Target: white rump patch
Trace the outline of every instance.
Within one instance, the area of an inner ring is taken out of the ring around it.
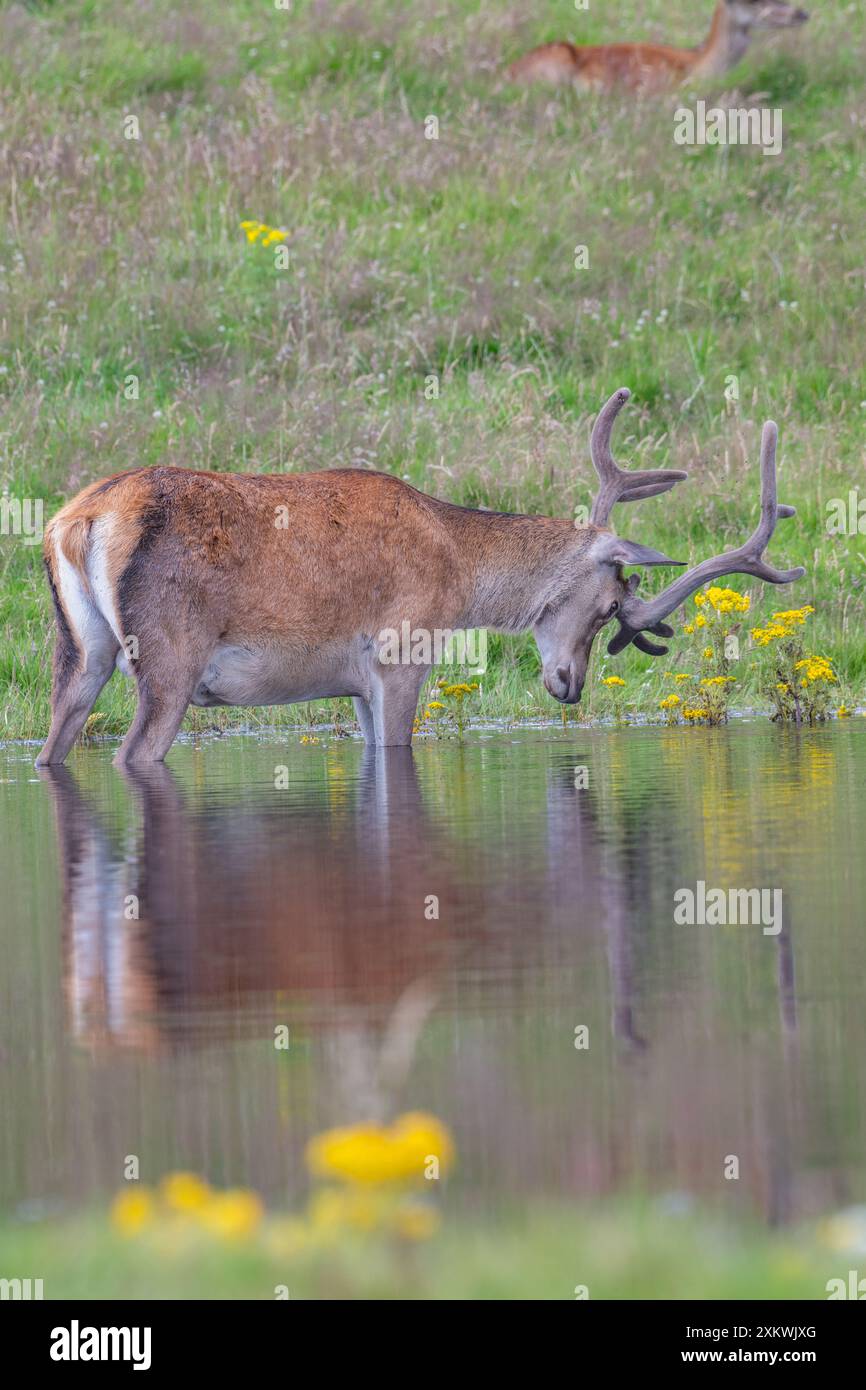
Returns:
[[[87,561],[87,570],[91,593],[77,569],[65,556],[62,549],[62,537],[55,533],[54,544],[55,571],[61,602],[80,649],[85,653],[85,671],[90,664],[91,655],[104,657],[113,653],[119,637],[114,624],[113,603],[107,581],[104,543],[99,539],[91,546]],[[91,530],[92,537],[100,523],[96,522]],[[103,603],[107,603],[107,612],[103,610]]]

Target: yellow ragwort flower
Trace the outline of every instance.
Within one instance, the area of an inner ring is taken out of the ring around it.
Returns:
[[[404,1202],[397,1207],[394,1216],[394,1227],[398,1235],[406,1240],[419,1241],[432,1237],[438,1231],[441,1221],[440,1213],[432,1206],[421,1202]]]
[[[450,1131],[433,1116],[414,1112],[399,1117],[389,1126],[359,1125],[329,1130],[311,1140],[307,1148],[307,1163],[314,1175],[336,1177],[344,1181],[371,1185],[423,1180],[426,1165],[431,1158],[438,1159],[440,1173],[450,1167],[455,1153]]]
[[[806,618],[815,611],[813,606],[807,605],[800,609],[789,610],[773,613],[773,622],[782,623],[788,625],[801,625],[805,623]]]
[[[175,1212],[190,1213],[199,1213],[211,1199],[212,1191],[207,1183],[195,1174],[188,1172],[176,1172],[166,1176],[161,1183],[159,1191],[160,1198],[166,1207]]]
[[[750,598],[731,589],[712,586],[708,589],[706,597],[715,611],[724,614],[735,612],[748,612],[750,607]]]
[[[286,232],[272,227],[262,222],[254,220],[244,220],[240,225],[250,243],[254,243],[261,237],[261,245],[266,246],[276,242],[284,241],[287,236]]]
[[[123,1236],[133,1236],[138,1234],[153,1222],[156,1206],[152,1192],[148,1188],[136,1186],[118,1194],[112,1205],[110,1216],[113,1225]]]
[[[253,1192],[246,1189],[230,1189],[215,1193],[200,1214],[202,1225],[212,1234],[224,1239],[242,1239],[253,1234],[261,1223],[263,1216],[263,1208],[260,1198]]]

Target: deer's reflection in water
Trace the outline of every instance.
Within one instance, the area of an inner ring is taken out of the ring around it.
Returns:
[[[605,1191],[626,1173],[666,1172],[668,1181],[715,1190],[719,1151],[749,1154],[756,1198],[779,1220],[796,1207],[791,1161],[800,1130],[795,969],[790,930],[765,944],[778,958],[777,1017],[785,1047],[782,1057],[744,1036],[723,1006],[711,955],[670,920],[671,891],[683,869],[671,857],[671,828],[647,818],[641,797],[607,797],[599,776],[590,790],[575,785],[574,750],[551,744],[534,761],[525,797],[496,798],[495,789],[521,785],[517,766],[489,763],[480,749],[455,750],[445,778],[442,759],[400,750],[341,749],[325,782],[297,778],[288,794],[265,782],[178,779],[162,765],[126,774],[131,804],[119,819],[104,789],[85,791],[64,768],[43,772],[54,802],[63,881],[62,956],[69,1036],[97,1059],[102,1090],[123,1110],[128,1086],[157,1089],[180,1131],[219,1123],[229,1149],[252,1121],[235,1113],[255,1087],[255,1131],[264,1155],[272,1084],[288,1117],[314,1086],[317,1123],[385,1117],[399,1106],[426,1105],[457,1123],[464,1143],[496,1163],[503,1185],[565,1181],[579,1191]],[[269,1043],[280,1025],[291,1027],[294,1066],[273,1070]],[[486,776],[483,824],[460,786]],[[575,1026],[591,1022],[591,1049],[581,1058],[574,1042]],[[771,1151],[773,1182],[758,1180]],[[264,1046],[254,1054],[237,1051],[248,1039]]]
[[[604,849],[594,823],[591,799],[575,790],[569,769],[549,768],[541,836],[522,847],[495,839],[487,846],[427,811],[411,749],[366,751],[358,774],[338,800],[289,800],[269,787],[208,797],[184,788],[163,764],[124,773],[136,806],[137,829],[123,838],[106,818],[102,802],[85,792],[66,769],[42,771],[53,795],[63,878],[65,980],[71,1033],[83,1044],[147,1049],[188,1039],[200,1029],[236,1031],[239,1015],[261,995],[307,1001],[314,1014],[388,1022],[390,1013],[417,1010],[419,998],[446,993],[459,973],[474,970],[507,991],[519,964],[553,967],[576,952],[586,934],[607,936],[612,967],[614,1031],[632,1039],[628,888],[605,868]]]

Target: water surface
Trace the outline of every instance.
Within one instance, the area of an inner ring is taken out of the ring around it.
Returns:
[[[35,773],[29,746],[0,749],[0,1203],[5,1211],[67,1210],[117,1190],[126,1154],[138,1154],[146,1181],[177,1168],[198,1170],[217,1184],[249,1184],[280,1205],[306,1193],[303,1145],[320,1128],[408,1108],[432,1110],[453,1128],[461,1157],[444,1204],[490,1217],[532,1196],[576,1200],[633,1190],[685,1194],[777,1224],[866,1198],[866,854],[866,722],[796,733],[757,720],[717,731],[645,728],[499,731],[370,755],[352,738],[301,746],[296,735],[230,736],[176,744],[167,766],[124,777],[111,766],[112,746],[75,750],[67,769]],[[758,925],[677,925],[674,894],[700,880],[712,887],[781,889],[785,926],[773,935]],[[726,1156],[739,1157],[740,1181],[724,1180]],[[273,1046],[287,1027],[288,1050]]]

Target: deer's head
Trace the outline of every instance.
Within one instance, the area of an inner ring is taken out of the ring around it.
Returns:
[[[767,30],[784,29],[798,26],[808,21],[809,13],[803,9],[795,7],[781,0],[725,0],[728,17],[737,27],[746,30]]]
[[[664,621],[685,599],[711,581],[735,573],[748,574],[774,584],[789,583],[805,575],[801,567],[781,572],[761,559],[779,518],[793,516],[794,508],[777,504],[775,463],[777,428],[771,421],[764,425],[761,448],[761,520],[745,545],[702,561],[649,600],[638,599],[639,574],[623,575],[624,567],[679,566],[683,564],[643,545],[621,538],[606,528],[615,503],[635,501],[666,492],[689,475],[675,470],[622,470],[613,459],[610,444],[613,423],[631,393],[623,387],[608,400],[594,424],[590,445],[592,460],[601,481],[591,512],[587,538],[572,563],[567,587],[554,586],[532,627],[543,663],[543,681],[549,693],[561,703],[573,704],[580,699],[592,645],[599,631],[615,617],[620,626],[607,648],[614,655],[631,643],[650,655],[663,655],[668,650],[645,635],[672,637],[673,631]]]

